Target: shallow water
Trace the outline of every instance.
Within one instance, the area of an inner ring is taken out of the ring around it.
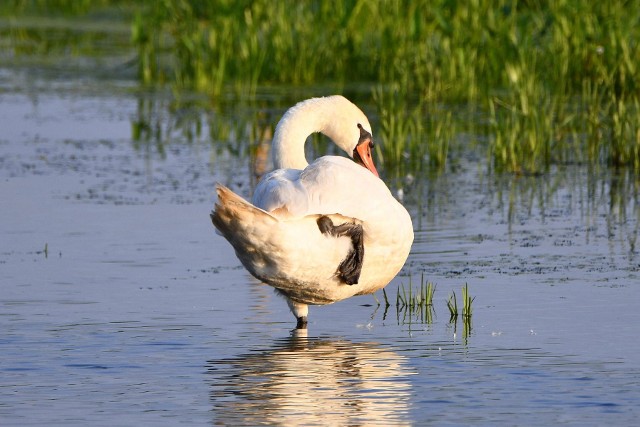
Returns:
[[[414,218],[417,238],[405,271],[386,288],[393,302],[399,285],[424,278],[437,284],[432,323],[420,316],[377,305],[370,295],[323,307],[311,307],[309,331],[301,335],[290,332],[295,323],[284,302],[242,270],[229,245],[214,233],[208,217],[216,181],[227,183],[248,196],[251,179],[248,158],[233,155],[237,147],[212,146],[207,125],[187,138],[176,126],[165,95],[141,93],[128,80],[52,79],[10,69],[0,70],[0,287],[0,417],[3,425],[68,425],[211,424],[400,425],[404,424],[633,425],[640,414],[640,346],[636,338],[640,315],[640,260],[636,246],[639,219],[638,182],[627,174],[567,167],[539,177],[492,176],[480,162],[465,160],[459,170],[404,189],[406,203]],[[475,298],[471,324],[450,323],[445,301],[453,289],[457,294],[465,282]],[[160,126],[161,142],[133,137],[144,121]],[[279,108],[266,114],[277,120]]]

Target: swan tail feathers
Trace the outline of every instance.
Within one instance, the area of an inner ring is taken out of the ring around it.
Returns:
[[[254,227],[258,224],[273,223],[277,222],[277,219],[265,211],[256,207],[248,202],[228,188],[218,183],[216,187],[218,196],[218,200],[213,211],[211,212],[210,217],[214,226],[226,239],[231,241],[233,237],[241,229],[249,227]]]

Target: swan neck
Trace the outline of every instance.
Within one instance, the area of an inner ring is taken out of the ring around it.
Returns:
[[[272,146],[272,155],[275,169],[288,168],[302,170],[308,166],[304,148],[307,138],[312,134],[317,132],[326,133],[327,116],[323,103],[317,99],[313,99],[308,101],[300,103],[289,109],[284,115],[278,124],[275,131]]]

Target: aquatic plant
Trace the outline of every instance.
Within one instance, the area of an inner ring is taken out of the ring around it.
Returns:
[[[462,339],[464,344],[466,345],[468,344],[468,340],[471,334],[472,328],[472,323],[470,317],[462,317]],[[449,321],[449,325],[453,330],[453,334],[454,340],[457,336],[458,330],[457,316],[452,316]]]
[[[462,309],[462,316],[465,318],[470,318],[472,315],[472,304],[476,297],[471,298],[468,289],[468,285],[469,284],[465,283],[462,288],[462,300],[463,304]],[[447,301],[447,306],[449,310],[451,319],[457,318],[459,314],[456,294],[453,290]]]
[[[404,283],[400,283],[397,289],[395,305],[398,320],[399,324],[401,315],[404,322],[408,318],[410,323],[413,315],[424,323],[431,324],[433,320],[433,296],[435,292],[436,285],[431,282],[425,281],[422,273],[419,287],[414,288],[412,281],[412,276],[410,276],[408,285],[405,287]],[[383,294],[385,302],[385,316],[390,304],[385,290],[383,289]]]
[[[86,1],[57,0],[49,1],[13,1],[0,6],[0,16],[80,16],[111,7],[130,20],[131,43],[141,83],[153,85],[169,84],[176,94],[185,89],[198,91],[216,99],[224,92],[251,95],[263,86],[335,84],[338,88],[370,86],[371,94],[356,93],[374,101],[375,114],[372,121],[379,124],[382,143],[377,149],[382,168],[396,178],[445,170],[458,146],[485,144],[489,165],[494,171],[521,174],[543,174],[553,164],[576,163],[640,169],[640,66],[640,4],[639,0],[602,2],[517,2],[512,0],[456,2],[394,0],[382,2],[344,0],[295,2],[200,0],[143,1],[132,4],[116,0]],[[76,53],[89,52],[91,45],[103,46],[106,32],[68,31],[49,38],[47,32],[58,28],[49,21],[33,29],[12,18],[0,30],[2,45],[14,54],[59,52],[67,41]]]
[[[450,314],[450,321],[452,321],[458,317],[458,312],[457,301],[456,296],[454,291],[452,291],[452,293],[449,297],[447,301],[447,306],[449,310]]]
[[[398,285],[395,304],[399,323],[401,314],[404,322],[407,316],[411,319],[411,315],[415,315],[422,321],[428,324],[432,323],[433,313],[433,297],[437,286],[431,282],[424,280],[424,274],[422,274],[419,287],[414,288],[412,281],[412,276],[409,276],[409,281],[407,286],[402,282]],[[473,314],[472,305],[475,298],[470,296],[467,282],[462,288],[462,313],[463,321],[469,322]],[[450,315],[450,322],[455,322],[459,315],[458,303],[455,291],[452,291],[447,300],[447,305]],[[383,293],[385,304],[385,314],[390,304],[386,291],[383,288]],[[380,306],[380,303],[374,294],[376,301]]]
[[[471,322],[472,316],[472,304],[476,297],[471,298],[468,289],[468,285],[466,282],[462,289],[462,299],[463,303],[462,310],[462,327],[463,325],[462,334],[463,340],[466,344],[472,328]],[[457,334],[457,322],[459,314],[457,300],[455,291],[452,292],[447,300],[447,305],[450,315],[449,323],[454,327],[454,336]]]
[[[468,284],[466,282],[465,284],[462,288],[462,295],[463,305],[462,314],[464,318],[470,318],[472,315],[472,304],[475,299],[475,297],[471,298],[469,294],[468,288]]]
[[[397,291],[396,306],[399,310],[406,309],[413,311],[417,310],[423,307],[432,306],[433,304],[433,297],[435,290],[435,285],[430,282],[424,282],[424,277],[421,276],[420,288],[413,289],[412,280],[410,275],[408,285],[406,289],[403,283],[400,284]]]
[[[621,3],[575,5],[567,0],[548,4],[478,1],[457,4],[420,1],[365,2],[357,1],[275,3],[260,1],[245,3],[180,1],[164,2],[138,15],[133,27],[150,29],[151,36],[141,37],[142,30],[134,31],[134,40],[140,48],[141,78],[146,81],[166,79],[180,85],[217,94],[227,85],[251,93],[261,84],[377,81],[373,93],[384,143],[377,151],[385,167],[396,170],[399,176],[427,167],[438,170],[446,164],[448,151],[455,139],[455,124],[466,120],[433,113],[461,102],[481,104],[491,125],[486,128],[491,164],[496,170],[523,173],[543,172],[554,162],[573,161],[584,149],[583,140],[597,141],[599,154],[591,159],[616,165],[637,164],[637,85],[639,56],[637,23],[638,13]],[[581,132],[579,110],[575,103],[585,82],[598,83],[602,103],[593,105],[590,98],[584,102],[596,109],[601,139]],[[162,53],[174,57],[162,66]]]

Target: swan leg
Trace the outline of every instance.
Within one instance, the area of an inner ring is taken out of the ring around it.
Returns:
[[[340,264],[337,269],[338,277],[347,284],[352,285],[357,284],[361,273],[364,257],[363,229],[362,225],[348,222],[336,226],[328,216],[321,216],[317,221],[318,227],[322,233],[337,237],[347,236],[351,238],[353,248],[346,257]]]
[[[307,327],[308,309],[308,305],[306,304],[296,302],[285,296],[288,305],[291,311],[296,318],[297,322],[296,329],[306,329]]]
[[[297,322],[296,329],[300,330],[303,329],[307,329],[307,316],[302,316],[297,318]]]

